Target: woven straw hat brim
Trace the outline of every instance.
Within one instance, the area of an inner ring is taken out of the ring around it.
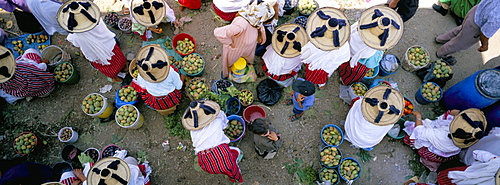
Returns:
[[[481,110],[475,108],[471,108],[465,110],[461,112],[456,116],[454,118],[450,124],[450,133],[454,133],[460,128],[467,132],[471,133],[474,129],[467,121],[463,119],[462,114],[467,114],[468,117],[473,121],[481,121],[483,124],[483,128],[485,128],[486,130],[487,122],[486,118],[484,114]],[[474,144],[479,140],[474,141],[467,144],[464,144],[465,139],[463,139],[457,138],[450,134],[452,138],[453,143],[458,147],[462,148],[466,148],[473,145]]]
[[[108,157],[103,159],[102,159],[95,163],[87,175],[87,181],[88,185],[98,185],[101,179],[101,175],[98,174],[93,171],[96,168],[102,171],[103,169],[107,169],[108,168],[113,175],[114,174],[115,174],[120,177],[124,180],[128,182],[130,181],[131,175],[130,167],[128,165],[124,160],[118,158],[112,157]],[[107,184],[122,184],[118,182],[118,181],[111,177],[111,174],[107,176],[102,178],[107,180],[103,181]],[[108,165],[117,160],[118,160],[121,162],[118,165],[117,170],[109,169],[108,167]]]
[[[16,66],[15,60],[13,55],[11,51],[3,46],[0,46],[0,55],[1,55],[7,52],[10,53],[9,56],[6,57],[2,59],[0,59],[0,68],[7,67],[7,71],[10,76],[8,77],[1,75],[0,76],[0,83],[6,82],[7,81],[13,77],[15,72]]]
[[[362,104],[361,105],[363,117],[369,122],[379,126],[384,126],[393,124],[397,122],[401,117],[403,112],[404,106],[404,98],[400,92],[395,89],[391,87],[383,86],[377,86],[368,90],[362,100]],[[380,102],[376,105],[372,106],[364,100],[368,98],[375,98]],[[399,114],[388,114],[390,104],[400,111]],[[383,96],[387,89],[391,89],[391,93],[389,95],[387,100],[383,100]],[[381,110],[384,113],[378,124],[375,120]],[[386,103],[387,107],[385,109],[383,104]]]
[[[182,123],[185,129],[192,131],[201,129],[203,128],[212,122],[216,118],[219,113],[220,109],[220,106],[215,102],[207,100],[197,100],[198,102],[204,102],[204,104],[214,109],[215,110],[215,114],[210,114],[208,115],[204,113],[204,110],[199,107],[200,103],[195,107],[194,108],[188,107],[183,115],[182,119]],[[198,116],[198,127],[194,127],[194,119],[192,118],[184,118],[186,114],[188,114],[190,111],[192,115],[195,109]]]
[[[81,0],[72,0],[65,3],[60,7],[56,16],[59,24],[62,28],[70,32],[75,33],[79,33],[88,31],[94,28],[100,21],[100,10],[98,6],[91,1]],[[65,12],[62,11],[69,6],[72,2],[79,2],[90,3],[91,6],[89,7],[87,11],[90,16],[96,20],[96,22],[93,22],[88,19],[84,14],[80,12],[82,9],[85,10],[81,4],[78,9],[74,10],[70,8]],[[77,23],[78,23],[76,27],[74,27],[71,31],[68,27],[68,20],[70,16],[70,12],[74,13],[74,18]]]
[[[499,168],[496,173],[495,176],[495,185],[500,185],[500,168]]]
[[[65,185],[63,183],[57,182],[49,182],[42,184],[43,185]]]
[[[293,41],[298,41],[301,45],[302,48],[308,41],[308,37],[306,32],[304,28],[297,24],[285,24],[276,28],[272,37],[272,47],[277,54],[283,57],[288,58],[292,58],[298,56],[301,52],[293,48],[294,44]],[[287,34],[293,33],[293,30],[296,29],[296,28],[300,29],[295,33],[295,38],[292,40],[288,39],[286,35],[283,35],[284,39],[283,37],[282,43],[277,40],[279,34],[276,32],[280,31],[278,30],[287,32]],[[286,49],[283,54],[281,52],[284,46],[288,41],[288,45]]]
[[[131,13],[135,20],[140,24],[144,26],[149,27],[155,26],[161,23],[161,22],[164,18],[166,14],[166,5],[165,5],[163,0],[147,0],[146,2],[152,3],[155,1],[163,4],[163,6],[157,9],[152,6],[148,9],[143,9],[143,15],[134,12],[133,9],[137,7],[141,7],[145,1],[143,0],[132,0],[131,5]],[[154,17],[154,22],[152,22],[149,12],[150,11],[151,11]]]
[[[308,19],[306,26],[306,31],[308,35],[309,40],[318,48],[325,51],[329,51],[337,49],[341,47],[349,40],[351,31],[350,30],[350,24],[347,18],[344,13],[340,10],[332,7],[326,7],[317,9],[311,13]],[[321,11],[333,18],[345,20],[346,26],[342,26],[342,28],[338,30],[338,26],[333,28],[328,25],[328,20],[324,20],[319,17],[318,14],[319,11]],[[316,30],[317,27],[322,27],[320,26],[326,25],[328,29],[323,37],[319,37],[311,38],[311,33]],[[333,31],[337,29],[339,32],[339,40],[340,46],[334,46],[333,35]]]
[[[168,58],[169,58],[167,53],[164,49],[159,46],[155,44],[151,44],[145,46],[141,48],[136,56],[136,62],[146,58],[147,57],[151,47],[152,48],[154,49],[152,54],[149,60],[145,61],[143,61],[143,65],[146,64],[154,64],[159,60],[163,61],[164,62],[168,62],[169,64],[160,69],[161,68],[149,68],[148,71],[144,71],[141,67],[137,66],[138,67],[138,71],[142,78],[149,82],[156,83],[162,82],[165,78],[166,79],[170,71],[170,62]],[[148,72],[152,74],[156,79],[157,80],[154,80],[147,74]]]
[[[374,49],[382,50],[389,49],[393,47],[398,43],[401,38],[403,34],[404,27],[403,22],[400,16],[397,12],[390,8],[385,6],[374,6],[362,12],[359,20],[358,29],[359,34],[364,43],[370,47]],[[379,35],[383,33],[383,29],[377,27],[366,29],[359,28],[363,25],[370,24],[380,19],[378,18],[372,20],[372,16],[373,16],[376,9],[383,13],[383,17],[387,17],[394,21],[401,28],[397,29],[395,26],[391,25],[388,26],[389,31],[389,35],[387,39],[385,44],[381,47],[381,39],[379,39]]]

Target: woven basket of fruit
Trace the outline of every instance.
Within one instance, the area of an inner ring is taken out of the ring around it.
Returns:
[[[423,47],[418,45],[416,45],[409,47],[406,51],[405,55],[405,59],[402,65],[403,69],[407,71],[412,72],[429,66],[430,64],[430,56],[428,51]]]
[[[37,146],[41,144],[41,140],[37,138],[37,137],[34,133],[28,132],[23,132],[16,136],[16,137],[13,143],[14,151],[20,155],[26,155],[32,153],[33,153]]]
[[[327,168],[334,168],[338,167],[339,164],[342,159],[342,153],[339,148],[330,146],[327,146],[323,147],[320,153],[320,164]]]
[[[246,89],[242,89],[244,90],[241,90],[238,96],[238,98],[240,101],[243,107],[244,106],[248,106],[252,104],[254,100],[253,93],[250,91]]]
[[[205,78],[195,77],[189,81],[187,86],[185,87],[186,89],[186,94],[189,98],[192,101],[201,99],[200,98],[202,93],[206,92],[208,89]]]

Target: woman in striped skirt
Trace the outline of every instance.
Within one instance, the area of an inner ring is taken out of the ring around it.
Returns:
[[[148,45],[141,48],[136,57],[136,60],[132,61],[131,65],[137,65],[139,73],[137,79],[132,82],[132,86],[138,91],[147,106],[158,111],[161,115],[169,115],[175,110],[177,105],[179,104],[182,97],[181,91],[183,83],[182,83],[184,76],[178,74],[178,69],[169,64],[168,56],[165,50],[156,45]]]
[[[6,48],[0,45],[0,96],[5,98],[11,104],[20,99],[27,97],[44,97],[51,93],[55,87],[55,83],[53,75],[51,72],[47,71],[47,66],[48,60],[42,61],[39,51],[34,49],[27,49],[23,55],[18,57],[15,62],[12,53]]]
[[[265,2],[258,5],[256,0],[255,3],[239,11],[236,17],[229,25],[215,29],[214,32],[215,37],[223,44],[222,65],[222,77],[227,78],[229,74],[229,68],[241,57],[245,58],[249,65],[253,65],[255,54],[256,46],[258,42],[264,44],[266,40],[265,31],[262,24],[268,20],[273,19],[275,13],[272,5],[266,5]]]

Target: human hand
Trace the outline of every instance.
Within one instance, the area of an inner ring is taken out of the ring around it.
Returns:
[[[42,62],[48,65],[50,62],[48,59],[42,59]]]
[[[83,182],[81,180],[77,179],[78,180],[74,180],[71,184],[72,185],[79,185]]]
[[[394,1],[390,1],[392,2],[388,3],[388,6],[391,8],[396,8],[397,4],[398,3],[394,3]]]
[[[272,131],[270,131],[269,135],[266,137],[271,140],[276,141],[278,140],[278,137],[276,133]]]
[[[305,97],[307,97],[301,94],[298,94],[297,99],[295,99],[299,102],[305,101],[304,100]]]
[[[480,52],[483,52],[488,50],[488,45],[484,45],[480,46],[477,50]]]
[[[413,111],[412,114],[413,115],[418,119],[421,119],[421,113],[418,111]]]

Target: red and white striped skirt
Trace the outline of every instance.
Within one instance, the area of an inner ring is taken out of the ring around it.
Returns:
[[[213,148],[198,152],[198,163],[201,168],[205,171],[212,174],[224,174],[228,176],[232,182],[237,182],[242,183],[243,181],[240,169],[237,163],[238,152],[235,150],[231,150],[227,144],[221,144]]]
[[[154,96],[153,96],[149,93],[139,93],[144,101],[145,104],[154,109],[159,110],[163,110],[168,109],[175,106],[179,104],[182,97],[182,95],[181,90],[177,90],[177,89],[165,96],[158,97]]]
[[[369,69],[364,65],[360,63],[356,63],[358,64],[353,68],[351,68],[349,62],[346,62],[339,66],[338,71],[339,69],[339,74],[341,79],[341,83],[344,85],[349,85],[355,82],[360,82],[364,77],[366,73]]]
[[[452,183],[450,178],[448,178],[448,173],[451,171],[464,171],[470,166],[464,166],[460,167],[455,167],[444,170],[438,173],[437,177],[437,181],[439,185],[455,185],[455,183]]]
[[[311,70],[309,68],[309,64],[306,64],[305,79],[315,84],[324,84],[327,82],[329,75],[327,72],[321,69]]]
[[[289,79],[292,78],[297,75],[297,71],[293,71],[293,69],[289,74],[279,75],[275,75],[268,72],[268,69],[263,59],[262,61],[262,69],[266,74],[268,76],[272,79],[278,81],[284,81]]]
[[[91,65],[102,73],[106,76],[110,78],[115,78],[118,74],[123,68],[126,65],[127,61],[118,44],[115,44],[114,48],[112,51],[114,54],[110,60],[107,61],[111,64],[107,65],[103,65],[99,63],[93,62],[91,62]]]

